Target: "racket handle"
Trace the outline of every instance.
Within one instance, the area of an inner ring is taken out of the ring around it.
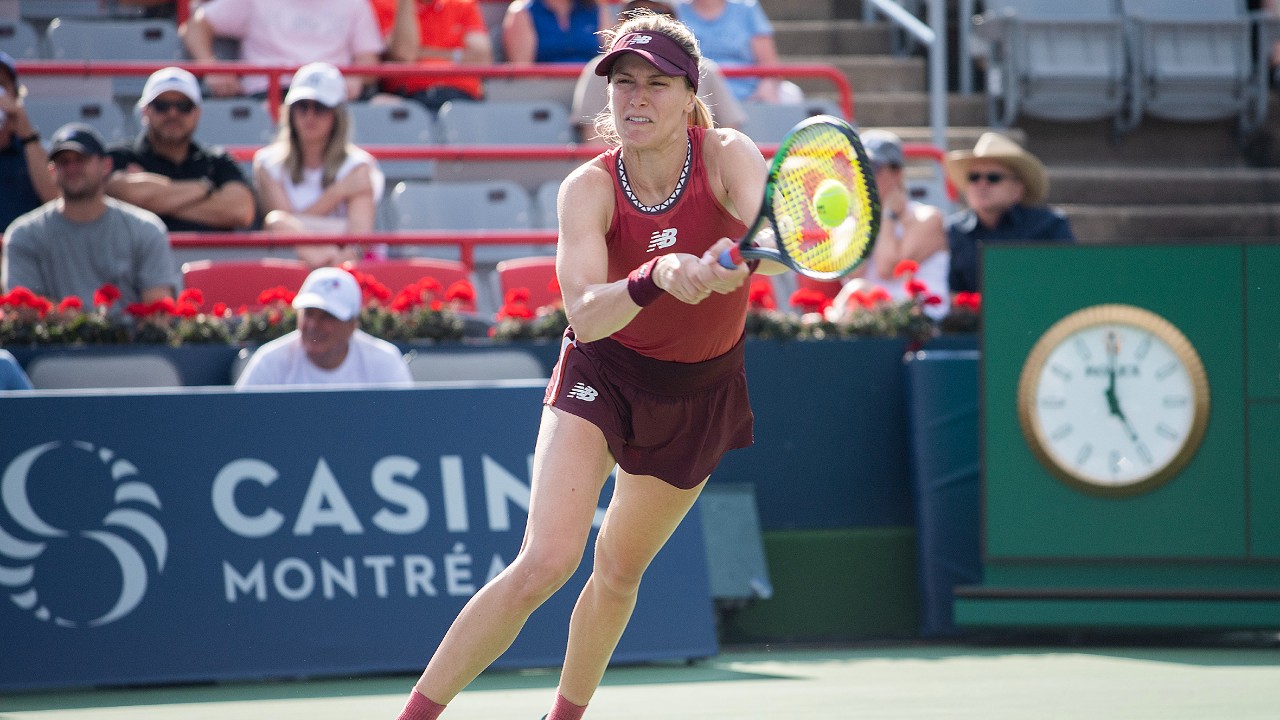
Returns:
[[[741,265],[743,260],[739,246],[734,246],[723,251],[719,257],[719,263],[724,267],[728,269],[734,269]]]

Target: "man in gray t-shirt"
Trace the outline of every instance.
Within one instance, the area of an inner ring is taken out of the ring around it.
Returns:
[[[112,168],[112,161],[105,153],[104,144],[97,132],[87,125],[74,123],[61,127],[53,136],[49,155],[60,197],[16,219],[4,235],[2,285],[5,292],[21,286],[56,302],[67,296],[79,296],[86,305],[92,303],[95,292],[106,283],[118,287],[123,304],[150,302],[175,295],[182,284],[181,272],[171,249],[164,224],[155,214],[105,196],[105,181]]]

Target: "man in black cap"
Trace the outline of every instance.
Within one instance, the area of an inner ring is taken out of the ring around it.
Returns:
[[[48,166],[48,157],[40,141],[40,135],[32,126],[25,111],[24,101],[25,89],[19,84],[16,64],[10,55],[0,50],[0,189],[0,232],[18,216],[33,209],[57,196],[57,189]]]
[[[124,305],[173,297],[183,282],[163,224],[153,213],[105,196],[105,181],[113,166],[100,135],[88,125],[73,122],[58,129],[51,139],[50,165],[61,196],[14,220],[4,235],[2,286],[7,291],[20,286],[55,301],[75,294],[87,305],[93,302],[94,293],[105,284],[113,284],[121,293],[120,301]]]

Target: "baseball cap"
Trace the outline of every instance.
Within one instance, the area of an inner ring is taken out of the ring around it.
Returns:
[[[872,129],[861,133],[860,138],[871,162],[875,166],[888,166],[900,168],[905,166],[905,158],[901,138],[897,135],[889,131]]]
[[[145,84],[138,106],[143,107],[148,105],[163,93],[171,91],[179,92],[198,105],[202,103],[202,95],[199,84],[194,75],[184,69],[172,66],[160,69],[149,76]]]
[[[4,67],[12,78],[15,84],[17,82],[18,76],[15,59],[9,53],[0,50],[0,66]]]
[[[633,53],[645,59],[665,75],[687,77],[696,93],[699,81],[698,63],[678,42],[664,33],[653,31],[625,33],[614,42],[610,51],[601,60],[594,71],[598,75],[608,77],[613,65],[623,53]]]
[[[328,63],[314,62],[303,66],[295,73],[285,98],[285,104],[290,105],[301,100],[315,100],[328,107],[333,108],[346,102],[347,95],[344,77],[336,67]]]
[[[291,305],[296,309],[313,308],[323,310],[342,321],[348,321],[358,315],[362,302],[362,294],[355,277],[345,269],[333,267],[324,267],[312,271],[305,280]]]
[[[52,136],[49,154],[50,159],[65,150],[73,151],[88,156],[101,156],[105,154],[105,142],[99,133],[90,126],[82,123],[69,123],[59,128]]]

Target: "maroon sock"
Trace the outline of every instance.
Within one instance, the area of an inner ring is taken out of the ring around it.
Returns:
[[[446,707],[433,701],[415,689],[411,693],[410,697],[397,720],[437,720]]]
[[[581,720],[586,710],[586,706],[579,706],[570,702],[558,692],[552,709],[546,720]]]

